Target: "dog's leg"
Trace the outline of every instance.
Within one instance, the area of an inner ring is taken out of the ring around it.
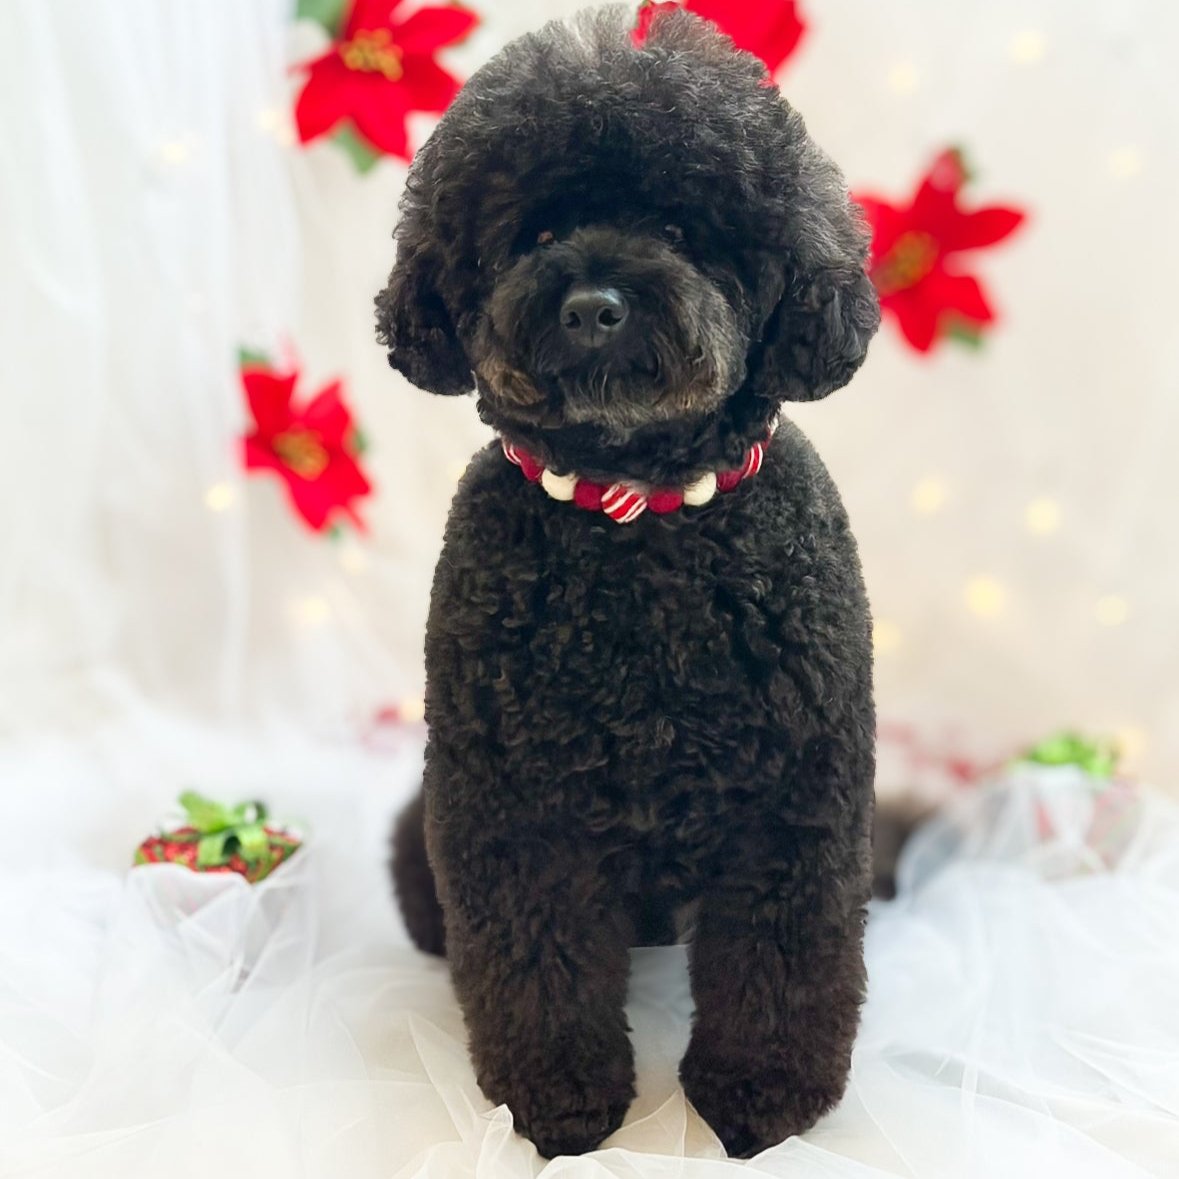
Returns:
[[[771,848],[760,845],[752,863],[735,857],[727,876],[702,898],[691,954],[691,976],[697,1016],[680,1072],[687,1097],[724,1143],[731,1156],[746,1157],[805,1130],[838,1102],[845,1088],[865,985],[862,945],[865,906],[870,884],[868,835],[835,838],[819,828],[787,828],[775,834]]]
[[[420,792],[398,817],[393,831],[391,868],[398,902],[407,929],[416,946],[425,952],[438,955],[445,954],[444,922],[436,891],[434,877],[427,858],[423,825],[423,800]]]
[[[585,848],[530,839],[523,831],[477,851],[447,846],[445,823],[432,846],[446,918],[448,957],[469,1033],[470,1049],[481,1089],[490,1101],[509,1105],[518,1131],[531,1139],[544,1157],[582,1153],[595,1147],[620,1125],[634,1095],[634,1063],[624,1009],[628,979],[627,920],[607,904],[597,862],[587,862]]]

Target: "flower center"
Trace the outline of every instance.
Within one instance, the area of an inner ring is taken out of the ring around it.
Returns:
[[[872,277],[878,292],[883,297],[914,286],[928,275],[934,267],[939,253],[938,244],[930,234],[921,231],[911,230],[902,234],[891,249],[872,269]]]
[[[309,480],[317,479],[329,465],[330,458],[326,449],[315,433],[307,429],[297,427],[276,436],[273,443],[274,451],[282,462],[297,475]]]
[[[391,30],[382,28],[373,30],[359,30],[352,39],[341,44],[340,55],[346,67],[354,71],[380,73],[390,81],[398,81],[403,75],[401,50],[392,42]]]

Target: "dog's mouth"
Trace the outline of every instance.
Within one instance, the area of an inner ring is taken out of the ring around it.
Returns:
[[[525,364],[513,364],[501,359],[490,359],[476,368],[481,394],[506,416],[533,425],[553,427],[591,423],[615,430],[630,430],[673,419],[707,414],[723,401],[728,392],[728,382],[700,346],[676,363],[654,353],[625,365],[574,366],[554,371],[535,371]]]
[[[558,379],[566,419],[572,423],[593,422],[603,425],[637,427],[683,417],[702,416],[717,407],[729,393],[726,382],[715,364],[708,362],[703,348],[694,350],[695,362],[690,358],[672,364],[656,355],[647,362],[633,365],[626,373],[595,375],[567,374]]]
[[[716,409],[737,387],[744,375],[744,351],[734,331],[725,331],[723,319],[710,349],[704,342],[682,340],[680,332],[652,330],[642,346],[623,356],[586,358],[545,347],[542,339],[529,355],[513,359],[505,346],[491,347],[475,369],[481,395],[502,417],[535,426],[554,428],[569,425],[596,424],[618,433],[676,419],[704,416]]]

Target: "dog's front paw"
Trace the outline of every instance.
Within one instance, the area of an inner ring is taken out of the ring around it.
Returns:
[[[633,1066],[629,1056],[612,1062],[599,1062],[598,1068],[578,1070],[570,1061],[556,1062],[553,1070],[539,1071],[527,1079],[482,1085],[484,1093],[495,1102],[506,1104],[512,1112],[516,1131],[534,1142],[541,1156],[578,1155],[594,1149],[620,1126],[634,1096]]]
[[[538,1113],[530,1118],[518,1119],[518,1130],[533,1142],[542,1156],[550,1159],[562,1155],[579,1155],[594,1149],[620,1126],[631,1101],[627,1099],[613,1102],[589,1103],[583,1108]]]
[[[834,1107],[842,1096],[843,1084],[816,1087],[791,1069],[753,1062],[738,1066],[703,1060],[689,1051],[681,1065],[680,1074],[685,1093],[698,1113],[720,1138],[730,1157],[746,1158],[811,1128],[820,1117]]]

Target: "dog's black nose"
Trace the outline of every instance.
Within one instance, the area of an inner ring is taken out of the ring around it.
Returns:
[[[627,319],[629,308],[623,295],[617,289],[577,286],[569,292],[561,307],[561,323],[569,338],[585,347],[600,347],[615,337]]]

